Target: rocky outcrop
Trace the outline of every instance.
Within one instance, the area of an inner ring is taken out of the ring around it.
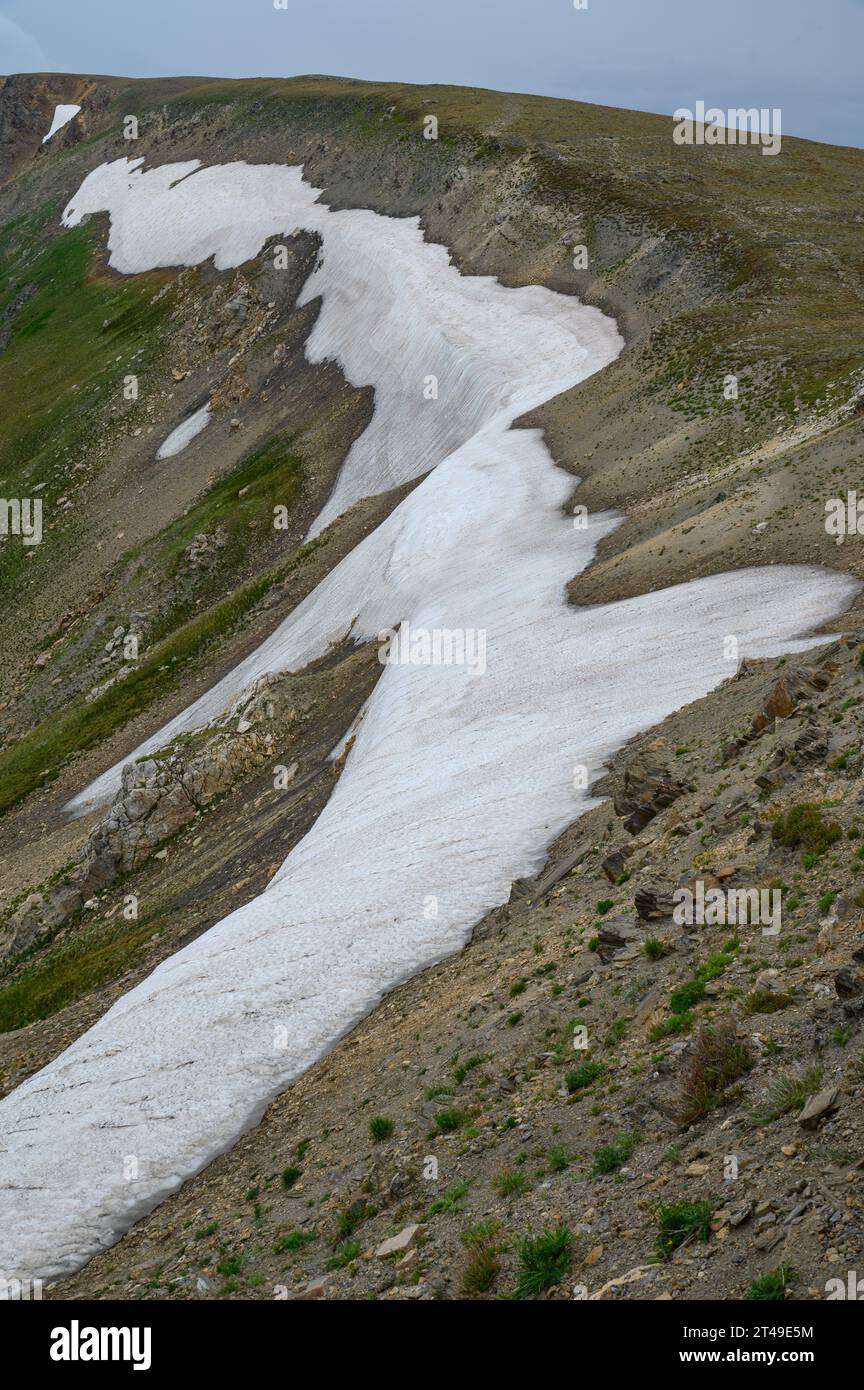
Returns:
[[[219,525],[210,533],[202,533],[196,534],[185,550],[183,556],[184,566],[190,569],[209,569],[214,563],[220,550],[224,549],[227,541],[227,535],[223,526]]]
[[[102,118],[109,105],[110,93],[107,87],[95,84],[92,79],[73,74],[53,74],[19,73],[0,80],[0,185],[31,159],[43,157],[48,147],[43,145],[43,138],[49,129],[55,105],[71,103],[83,105],[77,118],[55,134],[51,143],[53,149],[79,143]]]
[[[606,964],[618,952],[643,941],[643,934],[635,924],[632,918],[622,916],[603,921],[597,933],[597,952],[601,960]]]
[[[675,905],[673,889],[669,885],[652,882],[643,882],[637,888],[634,895],[634,904],[637,914],[642,920],[649,921],[671,918]]]
[[[788,718],[797,708],[803,697],[803,682],[793,677],[783,674],[773,689],[763,707],[754,718],[751,730],[755,736],[768,727],[773,727],[775,720]]]
[[[61,926],[83,908],[86,902],[107,885],[138,868],[207,806],[275,753],[276,737],[303,715],[291,705],[285,676],[265,674],[238,698],[224,718],[186,742],[182,737],[152,757],[128,764],[123,770],[121,787],[104,819],[91,832],[78,863],[42,889],[29,895],[0,926],[0,958],[24,950],[41,934]],[[297,773],[295,763],[282,774],[287,782]]]
[[[614,807],[618,815],[624,817],[624,826],[632,834],[638,834],[660,811],[673,803],[686,789],[686,784],[666,767],[659,764],[639,760],[629,765],[624,773],[623,786],[614,796]]]

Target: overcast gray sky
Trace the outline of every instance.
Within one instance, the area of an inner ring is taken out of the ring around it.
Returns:
[[[0,0],[0,72],[47,70],[147,76],[180,74],[246,76],[318,73],[421,83],[452,83],[531,92],[670,114],[678,106],[694,107],[697,99],[725,110],[741,106],[781,107],[784,133],[837,143],[864,145],[861,62],[864,51],[864,0],[588,0],[587,10],[576,10],[573,0],[285,0],[286,9],[275,9],[274,0]]]

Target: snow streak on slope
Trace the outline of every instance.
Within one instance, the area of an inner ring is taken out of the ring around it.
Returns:
[[[73,119],[81,111],[81,106],[73,104],[62,104],[55,107],[51,125],[48,132],[43,138],[42,143],[47,143],[56,133]]]
[[[179,454],[200,433],[205,429],[210,419],[210,408],[208,403],[197,410],[180,423],[165,439],[157,452],[156,457],[161,460]]]
[[[76,1268],[255,1122],[265,1105],[400,979],[461,946],[478,917],[507,898],[512,878],[537,872],[549,841],[592,800],[572,788],[577,765],[594,775],[614,747],[730,675],[723,641],[734,632],[742,654],[777,653],[843,607],[855,582],[810,568],[775,567],[707,579],[614,605],[575,611],[564,602],[564,586],[616,522],[601,514],[577,531],[561,511],[573,481],[553,466],[539,432],[509,429],[517,412],[608,363],[621,347],[614,324],[566,297],[458,276],[442,249],[424,244],[417,222],[323,209],[296,171],[235,165],[197,172],[185,165],[141,175],[123,161],[89,176],[66,219],[109,208],[112,262],[128,272],[217,254],[217,265],[234,265],[298,224],[321,232],[324,255],[304,294],[325,293],[309,352],[336,355],[351,380],[376,386],[376,415],[342,471],[337,512],[350,498],[438,466],[331,574],[253,655],[138,753],[210,718],[260,672],[300,668],[350,631],[359,641],[406,618],[415,629],[480,629],[488,641],[484,676],[458,665],[384,667],[331,800],[263,893],[160,966],[61,1056],[0,1103],[0,1270],[43,1275]],[[115,770],[80,800],[105,799],[117,783]],[[422,379],[440,373],[439,402],[422,400]]]

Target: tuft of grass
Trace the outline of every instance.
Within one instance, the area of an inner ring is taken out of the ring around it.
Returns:
[[[791,993],[766,989],[754,989],[744,998],[744,1011],[747,1015],[760,1014],[769,1014],[783,1010],[795,1002],[795,997]]]
[[[337,1222],[339,1235],[345,1240],[351,1236],[364,1219],[370,1213],[364,1202],[358,1202],[340,1209]]]
[[[460,1238],[463,1245],[469,1248],[482,1239],[497,1235],[500,1230],[500,1223],[494,1219],[488,1219],[476,1223],[463,1231]]]
[[[682,1202],[667,1205],[661,1204],[656,1210],[658,1232],[654,1247],[659,1257],[666,1260],[689,1238],[697,1238],[706,1242],[710,1237],[714,1206],[709,1200],[694,1203]]]
[[[496,1282],[501,1270],[501,1246],[496,1223],[488,1222],[463,1233],[462,1239],[468,1250],[468,1258],[460,1279],[460,1291],[468,1297],[476,1297],[488,1292]]]
[[[455,1081],[457,1085],[461,1085],[471,1071],[482,1065],[483,1062],[488,1059],[484,1056],[471,1056],[464,1062],[454,1065],[453,1072]]]
[[[649,1031],[649,1039],[654,1042],[661,1041],[670,1036],[676,1036],[682,1033],[689,1032],[694,1021],[692,1011],[688,1011],[678,1014],[673,1014],[667,1019],[653,1026]]]
[[[520,1265],[515,1297],[522,1299],[538,1295],[561,1281],[567,1273],[571,1263],[573,1237],[569,1227],[563,1225],[554,1230],[544,1230],[540,1236],[523,1240],[519,1247]]]
[[[335,1247],[333,1255],[328,1259],[326,1269],[331,1270],[344,1268],[358,1258],[362,1250],[361,1244],[354,1240],[348,1239],[341,1242]]]
[[[443,1134],[455,1132],[465,1124],[468,1117],[460,1110],[456,1108],[450,1108],[437,1113],[435,1117],[435,1124],[439,1132]]]
[[[453,1094],[453,1088],[445,1085],[436,1085],[428,1088],[425,1092],[425,1099],[430,1102],[443,1096],[449,1096]]]
[[[565,1082],[567,1090],[571,1094],[590,1086],[601,1077],[605,1069],[602,1063],[594,1061],[587,1061],[566,1075]]]
[[[277,1254],[286,1251],[295,1252],[314,1242],[319,1238],[316,1230],[304,1231],[297,1229],[280,1238],[275,1248]]]
[[[761,1102],[753,1111],[753,1119],[758,1124],[769,1123],[794,1110],[801,1110],[809,1097],[817,1092],[822,1084],[823,1068],[817,1065],[800,1074],[781,1073],[771,1081]]]
[[[623,1017],[614,1020],[607,1031],[606,1040],[609,1045],[613,1046],[622,1040],[626,1034],[628,1019]]]
[[[670,997],[670,1011],[673,1016],[689,1016],[693,1006],[701,1002],[706,996],[706,988],[708,983],[718,978],[732,961],[732,956],[724,952],[716,952],[711,955],[699,966],[693,979],[673,991]]]
[[[702,1026],[691,1046],[679,1096],[673,1110],[674,1119],[685,1127],[717,1108],[729,1099],[728,1090],[731,1083],[747,1073],[753,1067],[753,1056],[747,1044],[737,1037],[735,1025],[730,1019]]]
[[[689,1012],[695,1004],[699,1002],[705,997],[706,989],[706,984],[704,980],[696,978],[673,991],[670,997],[670,1010],[673,1015],[682,1015]]]
[[[784,1264],[756,1279],[751,1283],[744,1299],[751,1301],[781,1301],[785,1299],[786,1290],[797,1278],[796,1272],[791,1266]]]
[[[381,1142],[391,1137],[394,1132],[394,1122],[389,1118],[382,1116],[371,1117],[368,1123],[369,1134],[373,1142]]]
[[[442,1197],[435,1200],[429,1208],[429,1217],[451,1211],[460,1211],[462,1201],[469,1191],[473,1179],[459,1181],[446,1190]]]
[[[302,1175],[303,1170],[295,1165],[289,1165],[283,1171],[281,1175],[282,1186],[289,1191],[296,1183]]]
[[[572,1155],[565,1145],[556,1145],[549,1149],[547,1156],[547,1162],[551,1171],[556,1172],[561,1172],[566,1170],[570,1165],[572,1161]]]
[[[616,1172],[622,1168],[632,1154],[638,1142],[639,1136],[637,1131],[633,1130],[622,1135],[614,1145],[604,1146],[596,1150],[593,1157],[592,1170],[593,1176],[607,1175]]]
[[[521,1171],[504,1168],[494,1177],[494,1186],[501,1197],[511,1197],[521,1195],[526,1191],[529,1185],[527,1176]]]

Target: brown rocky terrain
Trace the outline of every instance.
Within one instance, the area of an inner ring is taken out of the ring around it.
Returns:
[[[570,1232],[569,1251],[546,1297],[739,1299],[755,1281],[781,1269],[793,1299],[824,1298],[826,1281],[859,1267],[864,1250],[864,1034],[864,806],[861,796],[863,647],[855,636],[789,659],[747,664],[714,695],[685,708],[634,741],[613,760],[601,803],[560,837],[536,881],[515,884],[510,903],[487,916],[462,954],[406,983],[271,1107],[259,1126],[80,1274],[53,1287],[52,1298],[512,1298],[526,1267],[523,1244],[550,1232]],[[714,889],[776,892],[783,907],[775,921],[680,925],[673,919],[673,891],[697,882]]]

